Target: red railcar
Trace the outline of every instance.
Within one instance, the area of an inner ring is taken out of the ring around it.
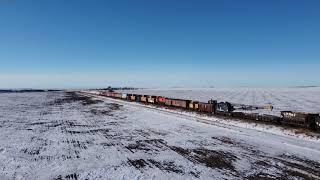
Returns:
[[[156,99],[157,103],[166,103],[166,98],[161,96],[157,96]]]
[[[199,102],[199,111],[202,112],[210,113],[214,113],[214,104],[207,103]]]
[[[171,99],[172,103],[170,104],[175,107],[186,108],[187,108],[188,100],[176,99]]]
[[[114,97],[117,98],[122,99],[122,93],[116,93],[118,92],[114,93]]]
[[[172,105],[172,100],[168,98],[166,98],[165,101],[165,105],[170,106]]]

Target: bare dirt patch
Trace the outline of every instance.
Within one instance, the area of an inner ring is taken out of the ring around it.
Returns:
[[[111,130],[109,129],[91,129],[89,130],[66,130],[67,133],[74,134],[93,134],[100,133],[105,134]]]
[[[215,169],[215,168],[220,169],[229,170],[233,172],[236,172],[235,168],[233,164],[233,163],[237,158],[236,156],[229,152],[227,152],[212,150],[202,148],[192,149],[187,149],[180,147],[175,146],[171,146],[170,148],[177,153],[181,155],[191,161],[195,163],[199,163],[203,164],[208,167]]]
[[[283,169],[284,169],[283,173],[284,177],[299,177],[305,179],[320,179],[320,163],[318,162],[306,159],[303,159],[295,156],[281,155],[279,160],[279,161],[285,165]]]
[[[117,115],[115,112],[120,111],[123,106],[123,105],[118,104],[114,103],[104,103],[103,106],[92,107],[88,112],[92,114],[92,115],[103,116],[109,116],[114,117],[118,119],[124,118],[122,117],[120,117],[118,113]]]
[[[148,163],[143,159],[138,159],[134,160],[128,159],[128,163],[132,166],[133,166],[137,169],[141,170],[141,169],[146,167],[147,165],[148,167]]]
[[[26,154],[33,155],[39,155],[40,151],[42,148],[40,147],[36,148],[32,148],[34,149],[26,148],[21,151]]]
[[[126,148],[133,153],[137,152],[138,151],[144,151],[146,153],[154,153],[167,149],[167,145],[165,141],[162,139],[151,139],[147,140],[141,140],[137,141],[134,143],[127,145]]]
[[[315,179],[320,179],[320,172],[319,167],[320,163],[311,160],[299,158],[295,156],[289,156],[283,154],[277,157],[261,156],[254,157],[256,159],[260,159],[252,163],[252,167],[251,171],[256,173],[254,173],[246,176],[246,178],[251,180],[266,179],[304,179],[308,180]],[[275,169],[278,171],[272,172],[266,171],[269,169]]]
[[[243,157],[250,161],[251,165],[250,172],[254,172],[253,174],[247,175],[242,174],[242,176],[248,179],[320,179],[320,163],[318,162],[294,156],[285,155],[283,154],[277,157],[272,157],[267,154],[260,151],[257,148],[244,143],[244,142],[237,141],[227,137],[222,136],[218,137],[212,137],[212,139],[220,141],[221,144],[228,145],[241,153]],[[269,169],[273,169],[276,171],[266,171]]]
[[[61,105],[67,103],[79,102],[79,100],[82,104],[83,105],[90,105],[104,102],[101,100],[94,99],[90,97],[81,95],[75,92],[66,92],[64,97],[62,98],[60,98],[48,103],[50,105]]]
[[[147,168],[157,168],[161,170],[162,171],[175,173],[180,174],[185,174],[187,173],[193,176],[198,178],[200,173],[200,172],[195,171],[185,172],[183,166],[179,166],[177,165],[172,161],[157,161],[153,159],[139,159],[131,160],[133,159],[128,159],[127,163],[131,166],[132,166],[141,171],[147,170]]]
[[[56,178],[53,180],[78,180],[79,179],[79,175],[75,173],[71,174],[69,174],[64,176],[60,175]]]
[[[179,174],[183,174],[183,168],[181,165],[180,167],[176,166],[174,162],[173,161],[167,162],[166,161],[162,162],[156,161],[152,159],[148,159],[148,163],[149,162],[153,165],[159,169],[164,171],[177,173]]]
[[[228,137],[222,136],[218,137],[213,137],[211,138],[219,141],[220,141],[225,144],[234,145],[239,144],[239,143],[235,141]]]
[[[113,113],[114,112],[120,110],[120,108],[123,106],[118,104],[112,103],[107,103],[109,104],[105,104],[104,108],[107,108],[105,109],[95,109],[95,108],[90,110],[91,113],[95,115],[103,115],[114,116]]]
[[[87,146],[92,144],[93,143],[87,140],[88,141],[82,141],[71,139],[70,140],[68,139],[66,140],[61,141],[64,143],[70,144],[74,145],[72,146],[79,149],[86,149],[89,147]]]

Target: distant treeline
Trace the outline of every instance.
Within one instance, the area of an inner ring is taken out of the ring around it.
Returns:
[[[136,90],[141,88],[127,87],[112,87],[110,86],[106,88],[97,89],[100,90],[113,90],[111,91],[120,90]]]
[[[50,89],[46,90],[40,89],[20,89],[22,90],[16,89],[9,90],[5,89],[0,89],[0,93],[20,93],[35,92],[47,92],[62,91],[60,90]]]
[[[295,86],[292,88],[315,88],[320,86],[314,86],[316,85],[312,86]]]

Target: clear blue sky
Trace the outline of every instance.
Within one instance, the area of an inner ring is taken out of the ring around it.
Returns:
[[[145,87],[172,86],[204,87],[213,86],[219,87],[234,86],[271,86],[320,85],[320,0],[263,0],[259,1],[229,0],[192,1],[188,0],[130,0],[126,1],[86,0],[0,0],[0,88],[30,87],[37,88],[102,87],[108,85],[124,85]]]

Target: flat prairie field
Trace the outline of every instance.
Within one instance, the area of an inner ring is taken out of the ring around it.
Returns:
[[[84,179],[195,179],[320,179],[320,141],[286,134],[276,133],[219,123],[211,124],[199,122],[197,117],[188,117],[181,114],[170,113],[129,103],[102,97],[89,97],[77,92],[41,92],[37,93],[0,93],[0,179],[65,179],[69,180]],[[231,90],[226,93],[221,91],[201,90],[158,91],[159,94],[184,98],[193,98],[197,97],[201,100],[206,100],[213,96],[236,102],[242,102],[242,98],[250,97],[245,103],[258,104],[267,102],[276,103],[276,107],[295,108],[305,110],[312,108],[316,111],[318,107],[314,107],[319,101],[319,90],[308,90],[308,94],[297,90],[287,91],[257,90],[251,91],[244,90]],[[149,93],[154,94],[155,90]]]

